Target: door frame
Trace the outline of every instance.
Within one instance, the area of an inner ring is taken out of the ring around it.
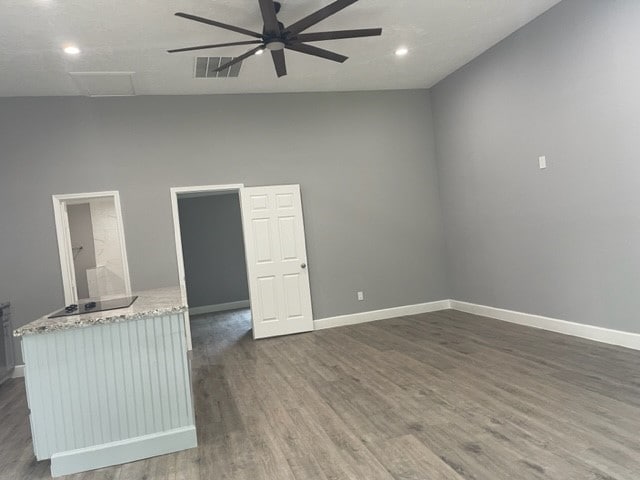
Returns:
[[[82,203],[98,198],[113,198],[118,226],[124,277],[126,295],[131,295],[131,285],[121,205],[119,191],[96,192],[71,194],[58,194],[52,195],[55,222],[65,301],[65,306],[78,301],[77,294],[73,257],[66,205]]]
[[[178,275],[181,294],[183,304],[188,307],[188,301],[187,297],[185,272],[180,222],[179,218],[178,199],[179,195],[200,193],[204,194],[211,193],[231,193],[236,192],[240,197],[240,192],[244,188],[244,184],[226,184],[222,185],[211,185],[180,187],[171,187],[170,192],[175,243]],[[187,340],[187,346],[188,350],[192,350],[192,342],[188,308],[185,313],[185,329]],[[242,216],[242,206],[240,201],[241,214]]]

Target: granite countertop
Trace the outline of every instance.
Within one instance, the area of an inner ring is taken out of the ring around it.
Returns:
[[[50,319],[47,315],[14,330],[14,336],[18,337],[31,334],[41,334],[77,328],[128,321],[144,317],[157,316],[174,313],[182,312],[187,310],[186,302],[184,301],[179,287],[170,287],[133,293],[139,297],[130,307],[107,311],[75,315]]]

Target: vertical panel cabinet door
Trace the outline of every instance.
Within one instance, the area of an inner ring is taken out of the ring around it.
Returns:
[[[249,286],[253,320],[253,335],[255,339],[304,332],[313,331],[313,322],[300,189],[299,185],[242,188],[241,194],[243,222]]]

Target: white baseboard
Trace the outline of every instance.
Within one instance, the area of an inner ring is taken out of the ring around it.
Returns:
[[[443,310],[451,308],[449,300],[442,300],[433,302],[403,306],[385,309],[332,317],[321,319],[314,320],[314,330],[318,330],[381,320],[399,317]]]
[[[189,307],[189,315],[197,315],[209,313],[239,309],[244,308],[248,308],[250,304],[249,300],[243,300],[241,301],[210,305],[195,307]]]
[[[12,377],[13,378],[20,378],[24,377],[24,371],[25,365],[23,364],[21,365],[16,365],[13,372]]]
[[[640,351],[640,334],[615,330],[536,315],[454,300],[442,300],[433,302],[339,316],[315,320],[313,329],[318,330],[412,315],[450,309],[492,318],[503,321],[596,341],[608,344],[620,346]]]
[[[459,311],[488,317],[503,321],[550,331],[628,348],[640,351],[640,334],[614,330],[596,326],[582,324],[536,315],[491,307],[459,301],[451,300],[451,308]]]
[[[55,477],[77,473],[135,461],[197,447],[196,426],[189,426],[168,431],[74,450],[53,454],[51,458],[51,476]]]

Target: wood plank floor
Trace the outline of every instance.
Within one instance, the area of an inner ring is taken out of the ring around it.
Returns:
[[[248,310],[192,318],[194,341],[193,366],[199,449],[68,477],[75,480],[236,479],[258,480],[349,479],[491,480],[514,479],[636,480],[640,478],[640,353],[628,350],[450,311],[408,317],[255,342],[251,339]],[[23,380],[13,380],[0,387],[0,479],[48,479],[48,462],[35,462],[31,449]]]

